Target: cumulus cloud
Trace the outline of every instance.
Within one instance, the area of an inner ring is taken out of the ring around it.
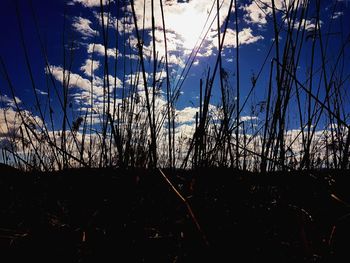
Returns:
[[[243,28],[238,34],[239,44],[242,45],[246,45],[254,43],[260,40],[264,39],[264,37],[260,35],[254,36],[251,28]],[[226,33],[225,42],[224,42],[226,46],[231,47],[236,47],[236,32],[233,30],[229,28],[228,28]]]
[[[91,83],[89,80],[82,77],[78,74],[73,73],[71,72],[65,71],[65,75],[64,76],[64,71],[62,67],[58,66],[52,66],[51,65],[50,70],[52,74],[55,79],[62,83],[64,79],[68,79],[68,75],[69,77],[70,83],[69,87],[75,87],[88,91],[92,90],[91,89]],[[98,90],[94,90],[95,93]]]
[[[81,17],[75,17],[73,20],[72,26],[75,30],[83,35],[83,36],[88,37],[92,37],[99,34],[98,33],[98,32],[91,28],[91,26],[89,26],[93,23],[88,19]]]
[[[86,59],[84,63],[80,68],[81,71],[87,76],[92,76],[92,74],[100,67],[100,63],[101,62],[90,59]]]
[[[12,108],[0,108],[0,139],[2,138],[1,137],[9,139],[17,138],[19,135],[18,131],[19,131],[20,126],[24,124],[23,123],[22,118],[23,118],[25,123],[30,126],[34,131],[37,127],[37,125],[39,126],[43,125],[43,123],[41,119],[30,112],[26,110],[22,110],[19,112],[16,110]]]
[[[104,56],[105,54],[105,46],[101,44],[95,44],[91,43],[93,44],[88,44],[87,51],[90,54],[94,53],[100,56]],[[107,51],[107,56],[110,57],[116,57],[116,52],[115,48],[108,48]],[[118,51],[118,56],[120,56],[120,54]]]
[[[0,108],[0,137],[9,136],[7,135],[16,133],[17,130],[20,124],[20,121],[17,112],[11,108],[7,109]]]
[[[90,92],[91,88],[91,84],[90,80],[84,78],[78,74],[66,71],[65,74],[66,74],[65,78],[68,79],[68,75],[70,80],[69,87],[74,87]],[[103,79],[97,76],[95,76],[93,80],[93,90],[95,94],[99,95],[103,95]],[[55,79],[62,83],[63,83],[63,68],[58,66],[51,66],[51,72]],[[109,75],[109,81],[111,86],[116,80],[117,85],[118,89],[121,85],[121,81],[118,77],[115,79],[113,76]]]
[[[168,48],[169,51],[181,49],[185,51],[191,51],[200,40],[204,38],[204,32],[216,29],[217,25],[215,18],[216,14],[215,7],[211,13],[210,11],[213,6],[213,0],[202,0],[200,1],[190,1],[186,2],[170,1],[166,1],[164,4],[165,27],[167,36]],[[152,28],[151,11],[151,0],[146,0],[146,11],[143,10],[143,0],[135,0],[135,11],[139,23],[145,21],[144,27],[147,31]],[[164,46],[163,27],[160,5],[159,2],[155,2],[155,21],[157,30],[156,37],[157,45],[160,46],[159,50],[161,53]],[[227,15],[229,6],[229,1],[223,1],[220,10],[220,19],[221,25],[223,24]],[[208,50],[204,50],[204,53],[208,53]]]
[[[244,17],[245,22],[262,26],[267,24],[267,17],[271,15],[272,15],[272,0],[260,0],[258,1],[250,1],[250,3],[249,4],[245,4],[242,8],[246,13]],[[301,7],[304,2],[304,0],[299,1],[289,0],[275,0],[275,8],[276,12],[285,11],[293,5],[294,5],[294,9],[295,8]]]
[[[182,140],[184,139],[188,139],[192,137],[195,131],[195,125],[193,124],[182,124],[178,126],[177,125],[175,132],[176,141]],[[188,152],[187,151],[187,147],[186,147],[183,152],[184,153]]]
[[[243,8],[246,12],[246,14],[244,16],[244,20],[248,23],[263,25],[267,24],[266,16],[270,14],[270,13],[269,9],[263,7],[261,3],[258,3],[258,1],[252,1],[251,4],[246,4]]]
[[[195,120],[196,112],[198,112],[198,108],[190,107],[185,107],[185,108],[181,110],[177,110],[176,113],[176,122],[180,124],[189,123],[194,122]]]
[[[301,28],[303,28],[305,25],[305,30],[311,32],[309,31],[314,31],[316,26],[315,22],[312,20],[307,19],[303,19],[300,21],[295,22],[294,29],[298,29],[301,24]],[[321,21],[319,21],[320,24],[318,25],[322,26],[323,22]]]
[[[168,59],[169,64],[175,64],[182,68],[185,66],[185,63],[183,59],[175,55],[171,55]]]
[[[164,14],[168,53],[170,58],[169,60],[172,64],[183,65],[182,61],[176,61],[175,57],[180,58],[184,58],[190,55],[193,48],[197,47],[202,41],[202,45],[197,54],[198,57],[208,57],[212,55],[217,47],[217,27],[216,8],[215,1],[210,0],[192,1],[187,1],[181,2],[172,0],[164,2]],[[151,0],[146,0],[145,5],[143,0],[135,0],[135,9],[136,15],[139,25],[147,31],[148,35],[152,38]],[[165,48],[161,11],[159,2],[155,2],[154,6],[156,50],[159,58],[163,57]],[[245,28],[239,35],[241,44],[250,44],[264,38],[261,36],[253,34],[252,28]],[[222,27],[227,17],[230,1],[221,1],[220,6],[220,27]],[[147,43],[143,43],[143,48],[144,54],[152,59],[152,42]],[[235,46],[233,38],[224,42],[225,47],[231,46]],[[137,39],[131,35],[130,42],[133,47],[137,48]],[[119,25],[121,31],[123,26],[131,27],[133,21],[128,21]],[[126,11],[131,13],[131,8],[129,5]],[[232,34],[225,37],[230,38]]]
[[[78,74],[66,71],[65,74],[65,78],[70,80],[69,86],[70,90],[69,96],[75,102],[78,107],[78,110],[83,110],[85,106],[87,108],[91,107],[91,98],[95,112],[100,113],[103,111],[103,107],[106,106],[107,101],[103,98],[106,96],[107,89],[104,88],[104,82],[103,78],[96,76],[93,77],[93,82],[85,78]],[[113,109],[114,101],[112,96],[114,92],[115,84],[117,89],[121,88],[122,82],[118,77],[114,78],[113,76],[109,75],[109,89],[111,96],[110,104],[110,108]],[[54,78],[62,84],[63,84],[63,68],[58,66],[51,66],[50,71]],[[91,95],[91,90],[93,90],[92,98]],[[78,90],[72,89],[72,88],[76,88]],[[116,100],[119,101],[119,99]]]

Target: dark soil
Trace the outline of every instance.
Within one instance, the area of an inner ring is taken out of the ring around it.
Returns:
[[[80,169],[54,173],[24,173],[2,166],[0,170],[0,262],[102,262],[280,262],[350,262],[348,249],[350,239],[350,209],[346,203],[350,198],[350,176],[349,172],[329,171],[320,171],[297,173],[254,174],[222,169],[209,169],[193,171],[164,171],[172,183],[189,202],[209,244],[205,242],[188,212],[186,206],[157,171],[143,170]]]

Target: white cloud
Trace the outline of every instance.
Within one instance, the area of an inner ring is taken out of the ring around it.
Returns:
[[[266,18],[271,15],[272,15],[272,1],[270,0],[261,0],[257,1],[252,1],[248,4],[244,5],[242,8],[246,13],[244,17],[245,22],[262,26],[267,24],[267,20]],[[305,0],[298,1],[292,0],[275,0],[275,8],[276,12],[285,11],[294,4],[294,8],[297,8],[301,6]]]
[[[167,33],[168,46],[172,46],[175,48],[169,47],[169,50],[175,50],[180,48],[187,50],[192,50],[198,39],[203,38],[203,33],[201,36],[202,31],[205,32],[209,29],[214,30],[217,26],[216,22],[211,25],[211,23],[215,18],[216,12],[214,11],[210,14],[210,10],[213,4],[213,0],[202,0],[200,1],[191,1],[182,3],[175,1],[166,1],[164,4],[164,9],[165,25]],[[135,10],[139,25],[145,20],[145,29],[152,29],[151,10],[151,0],[146,0],[145,18],[143,16],[143,0],[135,0]],[[159,2],[155,2],[155,21],[156,27],[159,32],[159,37],[156,36],[157,41],[163,42],[163,32],[162,34],[163,27],[161,15],[161,11]],[[223,24],[228,13],[229,1],[223,1],[220,11],[220,22]],[[207,20],[209,23],[205,24]]]
[[[105,49],[104,45],[100,44],[89,44],[87,50],[88,53],[90,54],[94,53],[100,55],[100,56],[104,56],[105,54]],[[116,57],[116,52],[115,48],[108,48],[107,51],[107,56],[110,57]],[[120,54],[118,51],[118,56],[120,56]]]
[[[175,133],[177,141],[181,138],[184,139],[188,139],[192,137],[195,131],[195,125],[193,124],[182,124],[177,127],[176,128]],[[187,146],[185,150],[184,148],[184,153],[188,152],[187,151]]]
[[[255,120],[258,120],[258,117],[256,116],[242,116],[241,118],[240,116],[240,121],[243,122],[247,122]]]
[[[331,19],[337,19],[343,15],[344,14],[341,10],[340,12],[334,12],[334,13],[331,17]]]
[[[90,26],[92,23],[91,21],[85,18],[79,17],[75,17],[73,20],[72,26],[76,31],[80,33],[84,36],[88,37],[92,37],[99,34],[98,33],[98,32],[91,28]]]
[[[143,79],[142,74],[141,72],[136,72],[133,74],[129,74],[125,75],[125,84],[130,85],[133,83],[135,85],[136,80],[138,80],[138,88],[139,90],[144,88],[144,83]],[[146,81],[147,80],[149,79],[149,75],[146,71],[145,73],[146,77]]]
[[[177,65],[182,68],[185,67],[185,63],[182,58],[179,57],[174,55],[170,55],[170,57],[168,59],[169,64],[173,64]]]
[[[75,87],[90,92],[91,88],[91,84],[90,80],[84,78],[78,74],[66,71],[65,73],[66,75],[65,77],[70,79],[70,86],[68,87]],[[93,80],[93,86],[94,94],[101,96],[103,95],[103,79],[97,76],[95,76]],[[63,68],[61,67],[55,66],[51,66],[51,72],[55,79],[62,83],[63,83]],[[118,89],[121,85],[121,81],[118,77],[115,79],[113,76],[109,75],[109,80],[111,88],[112,87],[115,80],[116,80],[117,85]]]
[[[129,16],[123,17],[122,21],[120,18],[119,20],[115,19],[114,22],[114,27],[117,31],[117,28],[119,33],[121,36],[124,32],[127,33],[132,33],[135,28],[135,26],[133,22],[132,15]],[[125,13],[127,12],[126,10]]]
[[[177,110],[176,113],[176,122],[180,124],[189,123],[194,122],[195,120],[196,112],[198,112],[198,108],[191,107],[187,107],[181,110]]]
[[[239,43],[241,45],[245,45],[254,43],[260,40],[264,39],[264,37],[260,35],[256,36],[255,37],[252,33],[252,29],[250,28],[244,28],[238,33]],[[236,32],[233,30],[229,28],[228,28],[226,33],[225,40],[225,45],[229,47],[236,47]]]
[[[211,0],[196,0],[185,2],[180,2],[172,0],[164,2],[164,14],[167,44],[167,48],[169,56],[169,63],[183,67],[186,59],[191,53],[192,49],[196,46],[196,48],[203,39],[202,45],[196,57],[208,57],[212,56],[217,48],[217,35],[216,4]],[[143,53],[146,58],[152,60],[152,54],[153,50],[152,41],[148,41],[152,38],[151,0],[145,0],[145,11],[144,8],[144,0],[135,0],[135,10],[139,29],[144,28],[148,36],[143,44]],[[165,56],[165,45],[161,12],[160,6],[159,2],[155,1],[154,6],[156,51],[158,55],[158,60]],[[248,28],[244,28],[240,33],[240,40],[241,44],[250,44],[264,38],[262,36],[254,34],[252,29]],[[230,1],[221,1],[220,18],[220,24],[221,28],[227,17]],[[127,28],[127,33],[134,29],[132,15],[126,16],[127,21],[123,23],[122,19],[119,24],[119,29],[121,33],[125,25]],[[235,40],[230,34],[226,36],[225,46],[235,46]],[[131,46],[136,50],[138,42],[135,35],[128,35]],[[131,5],[126,8],[125,12],[131,14]],[[210,11],[213,6],[213,12]],[[205,35],[206,31],[209,34]]]
[[[107,12],[103,12],[103,20],[104,24],[103,24],[106,28],[106,26],[114,28],[117,23],[117,18],[112,15],[112,14]],[[95,18],[99,21],[99,24],[102,28],[102,19],[101,12],[99,11],[95,11],[94,14]]]
[[[114,83],[116,83],[116,87],[119,88],[123,87],[122,86],[122,82],[118,77],[114,78],[113,76],[109,75],[109,83],[111,87],[114,87]]]
[[[12,139],[16,137],[18,137],[18,131],[19,127],[23,124],[21,116],[21,114],[26,124],[31,126],[32,129],[35,130],[35,126],[38,125],[42,126],[43,122],[39,117],[35,116],[30,112],[26,110],[21,110],[20,114],[16,109],[11,108],[3,109],[5,108],[0,108],[0,138],[3,137],[10,139]]]
[[[89,59],[86,59],[84,63],[80,68],[81,71],[87,76],[92,76],[92,75],[100,66],[100,62],[98,61],[93,60]]]
[[[41,89],[36,89],[37,94],[45,96],[48,95],[48,92],[40,90]]]
[[[51,65],[50,70],[54,78],[60,82],[63,83],[63,78],[68,79],[68,75],[69,76],[70,86],[68,87],[75,87],[88,91],[92,90],[91,89],[91,82],[87,79],[83,78],[79,75],[71,72],[66,71],[65,74],[65,76],[63,76],[63,68],[58,66],[52,66]],[[97,92],[96,90],[93,91]]]
[[[81,110],[85,107],[91,107],[91,88],[93,91],[93,95],[92,95],[94,111],[101,113],[106,102],[103,98],[103,96],[106,96],[104,88],[104,83],[103,79],[97,76],[94,76],[92,86],[90,80],[84,78],[78,74],[66,71],[65,74],[66,74],[65,78],[70,79],[69,88],[76,88],[79,90],[70,91],[69,95],[74,101],[79,110]],[[116,89],[121,88],[122,84],[121,80],[110,75],[109,78],[109,90],[111,95],[110,108],[113,109],[113,105],[114,101],[112,95],[114,91],[114,84],[116,81]],[[51,72],[54,78],[62,84],[63,82],[63,71],[62,67],[55,66],[51,66]],[[116,100],[119,101],[119,99]]]
[[[8,134],[12,134],[16,133],[17,130],[20,125],[20,121],[18,115],[18,113],[11,108],[7,109],[0,108],[0,137],[4,137],[10,135]]]
[[[253,1],[252,3],[248,5],[248,4],[243,7],[243,9],[247,12],[244,16],[244,20],[248,23],[263,25],[267,24],[266,16],[270,14],[270,11],[257,1]]]
[[[74,4],[78,3],[82,4],[84,7],[88,7],[90,8],[95,7],[99,7],[100,5],[100,0],[72,0],[72,2],[69,2]],[[108,0],[102,0],[103,5],[107,5],[108,4]]]
[[[301,24],[301,29],[305,26],[305,30],[311,32],[309,31],[314,31],[314,30],[316,26],[316,23],[315,25],[314,21],[307,19],[303,19],[300,21],[295,22],[294,28],[297,29],[298,29],[300,24]],[[323,23],[322,21],[319,21],[320,25],[319,23],[320,27],[321,27]]]
[[[17,104],[23,103],[22,102],[19,98],[15,96],[15,98],[14,99],[9,97],[6,95],[0,95],[0,106],[10,107],[15,108],[16,106],[15,102],[17,102]]]
[[[125,57],[129,59],[136,60],[140,59],[139,58],[139,56],[135,54],[125,54]]]

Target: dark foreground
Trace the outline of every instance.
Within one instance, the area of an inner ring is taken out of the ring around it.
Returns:
[[[189,213],[185,204],[157,171],[131,170],[103,170],[81,169],[49,174],[41,173],[23,174],[11,169],[0,167],[0,262],[87,262],[269,262],[350,262],[350,215],[350,209],[345,202],[350,201],[350,176],[348,172],[330,171],[303,173],[259,175],[218,169],[210,170],[164,172],[170,180],[188,201],[201,228],[201,233]]]

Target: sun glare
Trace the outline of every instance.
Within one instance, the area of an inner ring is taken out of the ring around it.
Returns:
[[[196,9],[194,5],[190,4],[186,4],[185,8],[181,9],[181,11],[176,13],[170,13],[167,19],[167,24],[169,28],[176,29],[175,32],[181,37],[183,48],[191,50],[195,45],[199,37],[206,20],[208,14],[205,10],[201,9]]]

